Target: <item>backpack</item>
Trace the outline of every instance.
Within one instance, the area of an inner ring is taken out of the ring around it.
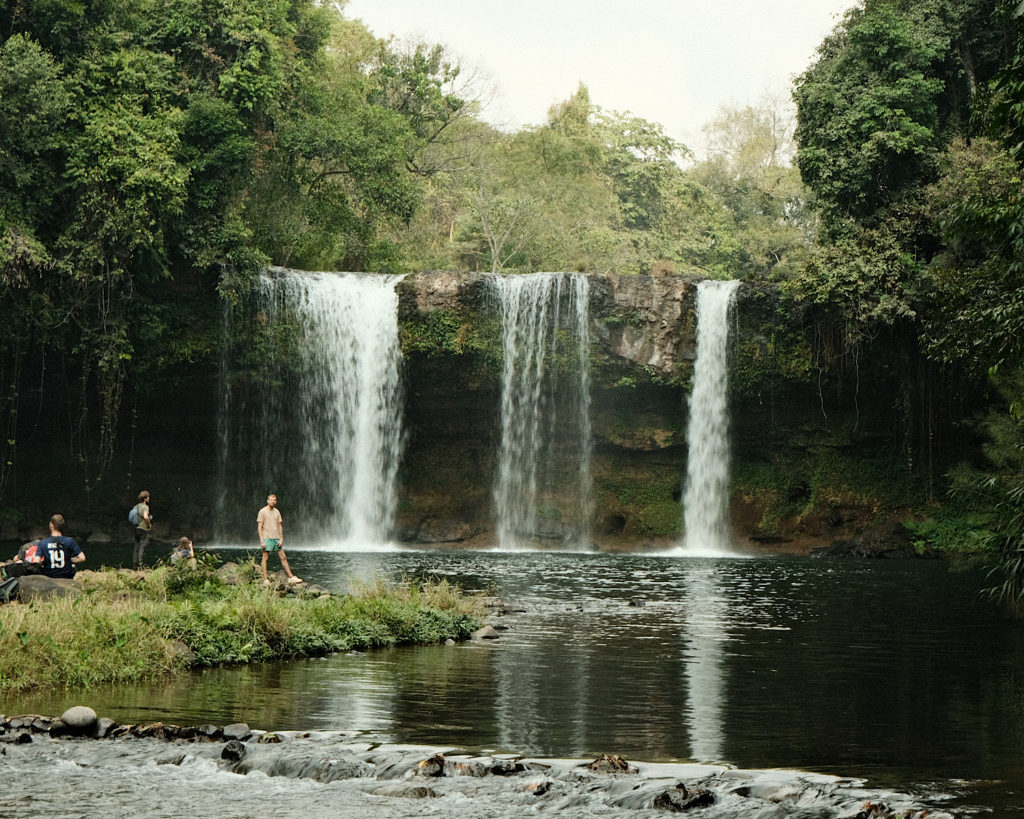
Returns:
[[[140,519],[138,509],[138,505],[134,505],[130,510],[128,514],[128,522],[133,525],[138,526],[140,522]]]

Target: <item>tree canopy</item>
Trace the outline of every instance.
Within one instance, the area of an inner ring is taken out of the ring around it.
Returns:
[[[724,108],[705,129],[707,152],[699,157],[652,121],[600,107],[581,83],[537,125],[507,133],[481,120],[472,79],[441,45],[378,40],[338,4],[308,0],[23,0],[0,7],[0,450],[0,496],[16,467],[26,401],[69,442],[69,459],[87,485],[100,479],[114,451],[127,395],[168,390],[191,362],[211,368],[221,344],[221,315],[244,297],[255,275],[267,265],[376,272],[450,268],[512,273],[559,269],[737,277],[778,287],[794,324],[803,323],[823,381],[858,377],[859,362],[873,360],[900,396],[905,460],[920,465],[919,447],[933,446],[932,421],[909,397],[958,382],[989,395],[1021,443],[1024,300],[1024,37],[1019,3],[1012,0],[864,0],[847,12],[794,85],[793,108],[776,100]],[[1024,479],[1000,474],[1010,509]]]

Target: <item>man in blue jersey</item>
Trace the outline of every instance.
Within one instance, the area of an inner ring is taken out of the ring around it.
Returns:
[[[54,513],[49,522],[50,536],[40,541],[38,548],[39,552],[42,556],[42,573],[47,576],[58,578],[74,578],[76,571],[76,565],[86,561],[86,556],[75,540],[62,534],[65,523],[64,516]]]
[[[23,557],[19,551],[19,558],[12,562],[0,565],[0,578],[4,579],[24,576],[30,574],[41,574],[57,578],[73,578],[76,571],[76,565],[85,561],[86,556],[75,540],[61,534],[66,521],[62,515],[54,514],[49,521],[50,536],[42,540],[37,544],[25,544],[34,547],[34,553],[26,549]]]

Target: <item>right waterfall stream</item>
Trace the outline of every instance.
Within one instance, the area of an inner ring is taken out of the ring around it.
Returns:
[[[731,545],[728,510],[730,463],[728,392],[728,358],[729,312],[739,282],[705,280],[698,283],[696,299],[697,348],[692,391],[689,402],[687,475],[684,490],[684,535],[680,553],[691,556],[727,556],[736,554]]]

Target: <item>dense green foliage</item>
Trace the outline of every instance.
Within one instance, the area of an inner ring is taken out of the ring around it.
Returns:
[[[420,199],[419,160],[450,122],[465,114],[469,105],[446,90],[456,71],[436,49],[420,48],[398,56],[332,7],[307,0],[222,0],[164,3],[147,0],[87,4],[59,2],[6,4],[0,13],[0,375],[6,434],[0,437],[0,492],[16,463],[25,366],[43,370],[33,377],[49,393],[41,412],[56,404],[74,408],[66,420],[52,420],[70,431],[73,458],[87,483],[100,479],[113,453],[126,384],[144,391],[173,375],[176,366],[211,360],[218,345],[220,300],[247,291],[246,279],[269,262],[314,268],[384,270],[397,264],[398,253],[385,228],[412,216]]]
[[[859,362],[883,355],[891,362],[904,361],[898,383],[908,398],[925,393],[916,425],[906,402],[906,428],[935,428],[934,392],[990,394],[991,404],[973,401],[982,419],[971,425],[984,442],[989,465],[965,465],[951,474],[950,490],[960,515],[944,510],[933,523],[914,524],[915,536],[938,541],[966,533],[961,545],[984,544],[997,552],[1002,581],[998,596],[1006,602],[1024,600],[1021,495],[1024,477],[1019,456],[1024,449],[1024,342],[1024,187],[1021,162],[1021,62],[1024,51],[1024,27],[1019,4],[989,0],[905,2],[898,0],[868,0],[850,11],[819,51],[819,60],[796,82],[798,162],[804,180],[815,193],[823,224],[821,245],[792,289],[795,300],[808,306],[819,333],[830,339],[832,359]],[[970,423],[970,400],[951,401],[949,424]],[[968,492],[966,474],[980,490]],[[978,495],[987,513],[978,515]]]
[[[222,322],[226,309],[244,313],[253,278],[266,264],[388,272],[444,268],[512,272],[563,270],[741,277],[758,286],[736,360],[734,393],[762,405],[787,388],[817,389],[823,416],[838,409],[852,420],[850,447],[885,439],[889,461],[929,504],[955,488],[952,504],[964,504],[963,475],[985,482],[988,519],[965,507],[957,517],[1002,557],[1012,598],[1023,588],[1020,462],[993,457],[1024,447],[1024,286],[1024,38],[1019,4],[1008,0],[864,0],[849,10],[794,87],[795,121],[778,102],[724,109],[706,128],[707,156],[697,157],[655,123],[598,106],[582,83],[540,123],[509,134],[477,118],[473,83],[438,45],[384,43],[344,15],[344,5],[302,0],[124,0],[119,3],[24,0],[0,8],[0,511],[11,501],[24,441],[34,435],[61,442],[65,477],[92,488],[103,476],[139,396],[169,395],[192,364],[213,372],[225,325],[242,374],[266,372],[271,350],[288,351],[290,328],[245,320]],[[445,310],[409,320],[403,330],[405,352],[425,357],[471,354],[484,372],[497,371],[492,329]],[[749,493],[777,493],[772,517],[807,500],[752,476]],[[666,532],[675,524],[666,489],[647,531]],[[916,537],[942,537],[958,528],[918,522]],[[966,453],[972,462],[945,478],[951,462]],[[862,401],[876,425],[860,424]]]
[[[193,566],[160,567],[144,574],[111,571],[79,573],[84,596],[30,604],[12,603],[0,608],[0,691],[26,690],[38,686],[86,686],[114,682],[135,682],[174,672],[217,665],[316,656],[338,651],[404,644],[429,644],[467,638],[478,626],[479,600],[463,595],[446,583],[375,583],[359,586],[350,595],[306,598],[284,595],[255,584],[225,585],[208,560]],[[254,581],[259,571],[250,564],[248,578]]]

